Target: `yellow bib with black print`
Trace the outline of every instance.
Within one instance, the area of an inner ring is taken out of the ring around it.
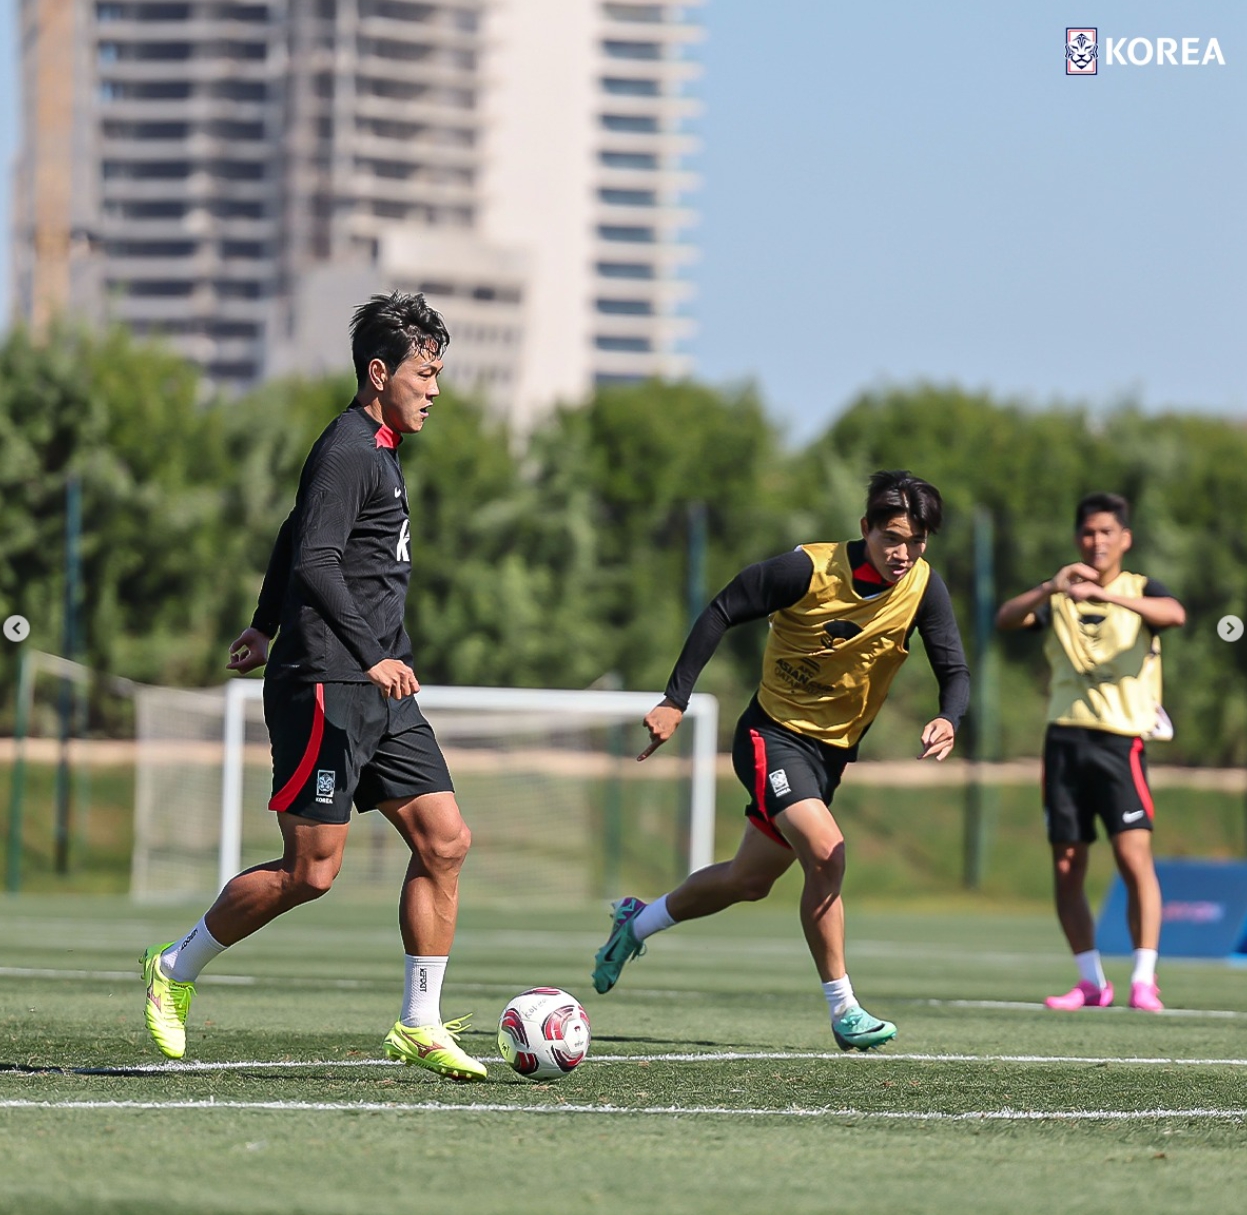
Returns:
[[[1159,637],[1152,634],[1137,613],[1115,604],[1074,601],[1060,592],[1051,596],[1052,626],[1044,648],[1052,669],[1048,722],[1097,729],[1120,735],[1139,736],[1148,734],[1156,726],[1162,691]],[[1128,598],[1142,598],[1147,577],[1123,571],[1103,589]]]
[[[757,700],[765,713],[786,728],[836,747],[851,748],[879,712],[895,673],[908,656],[905,641],[930,577],[930,567],[921,559],[898,582],[867,599],[855,592],[846,543],[801,545],[815,565],[808,593],[796,604],[772,614]]]

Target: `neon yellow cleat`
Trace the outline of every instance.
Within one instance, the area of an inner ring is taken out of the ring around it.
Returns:
[[[166,977],[161,970],[160,959],[162,953],[171,943],[150,947],[142,957],[142,973],[147,986],[145,1010],[146,1025],[156,1045],[168,1059],[181,1059],[185,1052],[185,1027],[191,1001],[195,991],[193,983],[176,981]]]
[[[469,1027],[470,1015],[440,1024],[410,1027],[397,1021],[383,1042],[386,1053],[391,1059],[422,1067],[457,1081],[475,1081],[485,1079],[487,1074],[485,1066],[465,1053],[458,1045],[457,1038]]]

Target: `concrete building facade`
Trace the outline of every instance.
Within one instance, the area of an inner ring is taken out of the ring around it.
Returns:
[[[270,374],[347,365],[344,331],[331,344],[327,330],[371,292],[418,287],[446,314],[455,339],[448,377],[481,394],[522,431],[557,400],[580,400],[596,383],[688,374],[688,282],[692,136],[696,0],[678,5],[558,0],[22,0],[24,131],[15,213],[15,298],[20,315],[38,327],[62,311],[166,339],[226,392],[246,389]]]

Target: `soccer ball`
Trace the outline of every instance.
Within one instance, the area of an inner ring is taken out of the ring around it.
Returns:
[[[586,1058],[591,1038],[590,1026],[586,1011],[573,996],[557,988],[539,987],[523,992],[511,1000],[504,1009],[499,1022],[498,1045],[503,1057],[517,1073],[530,1079],[543,1080],[557,1079],[569,1073]]]

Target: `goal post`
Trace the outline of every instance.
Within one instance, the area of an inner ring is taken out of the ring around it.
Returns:
[[[693,695],[679,736],[640,765],[634,759],[646,741],[640,723],[661,694],[624,691],[424,686],[417,697],[445,753],[474,842],[463,880],[465,897],[479,900],[582,901],[626,892],[618,883],[636,884],[643,891],[667,884],[713,861],[716,793],[718,706],[713,695]],[[272,856],[276,837],[267,803],[272,767],[262,715],[263,680],[238,679],[220,688],[190,694],[152,688],[154,699],[141,719],[133,894],[138,898],[171,898],[209,893],[247,866]],[[356,817],[338,888],[393,897],[408,857],[397,834],[375,813]],[[173,792],[168,780],[142,779],[145,768],[177,766],[180,750],[190,765],[179,769],[177,787],[195,803],[185,814],[166,802]],[[211,820],[210,842],[195,819]],[[199,714],[198,722],[176,720],[190,711]]]

